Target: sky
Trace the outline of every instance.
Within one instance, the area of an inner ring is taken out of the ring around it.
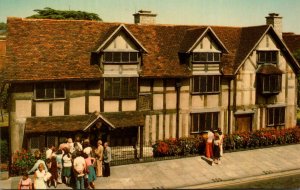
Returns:
[[[133,23],[133,14],[141,10],[150,10],[157,15],[156,22],[160,24],[200,25],[236,26],[248,26],[261,25],[265,24],[265,17],[270,13],[279,13],[283,18],[283,32],[292,32],[300,34],[300,0],[0,0],[0,22],[6,22],[7,16],[22,17],[26,17],[35,14],[34,9],[42,9],[46,7],[62,10],[78,10],[96,13],[106,22],[112,22]]]

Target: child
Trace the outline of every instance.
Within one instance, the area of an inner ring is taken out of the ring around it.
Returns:
[[[43,162],[42,164],[41,162],[38,167],[38,171],[37,169],[34,175],[34,188],[37,189],[47,189],[45,181],[46,172],[44,166]]]
[[[88,173],[88,189],[93,188],[95,187],[94,182],[96,179],[96,174],[93,164],[96,160],[90,156],[88,156],[88,155],[84,153],[83,156],[85,160],[86,165]]]
[[[25,172],[19,182],[18,186],[18,190],[29,189],[31,190],[32,188],[32,180],[28,177],[28,173],[26,172]]]
[[[48,182],[48,187],[49,187],[53,184],[56,189],[57,184],[58,172],[56,158],[55,156],[52,156],[50,160],[51,166],[49,168],[49,172],[51,173],[51,177],[49,181]]]

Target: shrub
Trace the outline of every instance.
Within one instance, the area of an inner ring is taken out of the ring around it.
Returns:
[[[24,149],[21,151],[16,151],[13,155],[13,162],[11,166],[11,169],[10,174],[13,176],[17,176],[22,174],[22,173],[27,171],[31,169],[35,163],[36,161],[36,160],[33,154],[30,152]]]
[[[0,148],[1,154],[0,159],[0,163],[7,163],[9,159],[8,144],[6,140],[2,140],[1,138],[0,143]]]

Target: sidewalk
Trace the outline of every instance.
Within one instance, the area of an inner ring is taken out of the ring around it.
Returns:
[[[111,167],[111,176],[107,178],[97,178],[95,184],[97,189],[163,189],[186,188],[215,188],[234,183],[238,183],[257,180],[266,178],[277,177],[281,175],[290,175],[300,173],[300,144],[291,145],[244,151],[227,153],[222,157],[222,164],[212,166],[200,156],[172,160],[117,166]],[[5,189],[16,188],[14,183],[18,182],[13,178],[8,179],[10,180],[0,181],[0,187]],[[62,184],[56,189],[65,189],[66,185]]]

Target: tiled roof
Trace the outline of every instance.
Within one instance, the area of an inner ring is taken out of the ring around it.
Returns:
[[[6,40],[4,39],[0,39],[0,87],[1,89],[1,85],[3,81],[3,73],[2,75],[4,65],[6,50]]]
[[[8,18],[7,55],[8,58],[6,63],[5,76],[7,81],[56,80],[91,80],[101,78],[102,73],[98,66],[90,64],[91,53],[97,50],[100,46],[120,25],[120,23],[110,23],[90,21],[47,20],[12,18]],[[149,25],[123,24],[142,46],[146,49],[148,53],[143,54],[143,60],[140,77],[166,78],[187,77],[191,76],[191,71],[186,64],[180,63],[178,53],[186,50],[190,48],[208,26],[163,25]],[[259,40],[270,26],[243,27],[235,27],[213,26],[210,27],[227,49],[229,53],[223,54],[221,66],[222,70],[225,75],[233,75]]]
[[[30,117],[26,119],[25,130],[26,133],[34,133],[49,132],[62,131],[66,132],[70,131],[81,131],[85,129],[96,117],[93,113],[89,115],[85,115],[67,116],[63,116],[43,117]]]
[[[112,127],[118,128],[123,127],[142,126],[144,126],[145,118],[145,117],[143,114],[143,113],[135,111],[129,111],[127,112],[108,113],[100,113],[100,114],[104,119],[108,121],[113,125]]]
[[[298,50],[299,52],[300,50],[300,35],[299,35],[292,33],[283,33],[283,39],[286,44],[292,53],[293,53]],[[300,61],[299,59],[298,61]]]
[[[260,65],[257,71],[257,73],[266,75],[275,74],[283,74],[283,71],[282,71],[278,68],[272,64],[263,64],[261,65]]]

